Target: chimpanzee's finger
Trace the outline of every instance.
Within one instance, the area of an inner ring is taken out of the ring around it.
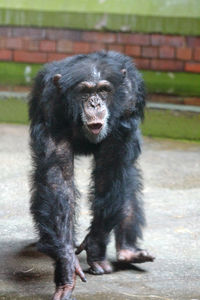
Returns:
[[[78,246],[75,252],[76,255],[80,254],[84,249],[85,251],[86,244],[85,240],[79,245],[81,246]]]
[[[53,300],[71,299],[71,295],[73,290],[73,286],[69,285],[65,284],[67,285],[57,287],[55,293],[53,297]]]
[[[83,282],[87,282],[87,280],[83,271],[81,267],[77,258],[76,259],[76,265],[75,270],[76,274],[80,277]]]

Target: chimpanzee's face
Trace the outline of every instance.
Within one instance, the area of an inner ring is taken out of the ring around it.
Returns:
[[[112,85],[109,81],[105,80],[101,80],[97,81],[84,81],[78,84],[76,88],[77,94],[79,99],[77,100],[81,101],[81,109],[82,107],[81,117],[83,124],[83,130],[86,137],[93,143],[97,143],[103,140],[107,135],[109,131],[108,128],[109,108],[108,110],[109,105],[112,100],[114,89]]]
[[[84,136],[92,143],[99,143],[108,135],[111,130],[110,126],[108,126],[111,108],[119,86],[123,83],[126,72],[124,69],[117,71],[112,68],[114,67],[107,64],[103,65],[92,63],[86,64],[84,61],[84,64],[80,64],[73,68],[70,74],[70,82],[75,82],[76,83],[69,88],[70,92],[69,97],[71,100],[72,104],[75,108],[79,107],[81,109],[80,113],[80,117],[82,121],[82,128]],[[56,74],[53,79],[55,86],[60,89],[59,81],[62,76],[60,74]],[[65,84],[64,78],[61,86]],[[75,109],[75,111],[79,111],[79,109]]]

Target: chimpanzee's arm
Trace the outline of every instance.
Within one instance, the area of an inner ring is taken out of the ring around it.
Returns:
[[[111,230],[123,220],[129,206],[134,202],[137,211],[133,212],[136,214],[135,222],[136,226],[135,239],[141,236],[141,232],[144,221],[143,210],[138,198],[141,191],[141,183],[140,178],[133,165],[134,162],[138,156],[140,151],[139,141],[137,136],[133,134],[129,134],[127,138],[116,138],[111,136],[103,142],[98,152],[95,153],[95,168],[93,172],[93,180],[94,182],[92,202],[93,218],[91,225],[90,231],[80,250],[85,246],[88,256],[88,261],[94,270],[93,263],[95,261],[105,261],[105,255],[106,247],[108,240],[108,236]],[[102,269],[97,267],[94,273],[104,273],[112,271],[108,266],[101,265]]]
[[[70,296],[74,287],[76,274],[80,276],[82,280],[86,280],[74,253],[74,230],[73,225],[74,213],[75,197],[73,177],[73,152],[70,142],[66,140],[55,141],[43,122],[32,122],[31,129],[31,145],[35,170],[32,177],[32,202],[31,209],[40,237],[38,245],[39,250],[45,253],[54,259],[55,263],[55,276],[54,278],[57,288],[54,299],[71,299]]]
[[[154,257],[147,252],[138,248],[138,238],[142,238],[142,228],[145,224],[145,219],[143,210],[141,194],[142,184],[140,172],[136,164],[137,159],[140,152],[140,139],[137,131],[132,130],[129,135],[116,138],[112,135],[103,142],[99,150],[95,155],[95,168],[93,172],[94,183],[92,204],[93,218],[89,233],[79,248],[77,254],[86,249],[88,262],[91,267],[90,271],[94,274],[99,274],[108,273],[113,270],[106,259],[106,248],[111,230],[115,228],[117,255],[117,259],[120,261],[141,263],[147,261],[153,261]]]

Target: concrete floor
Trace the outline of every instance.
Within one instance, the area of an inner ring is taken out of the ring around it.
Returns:
[[[145,188],[144,192],[145,206],[148,225],[145,231],[144,240],[141,245],[157,257],[155,262],[132,266],[123,269],[117,266],[115,272],[109,275],[97,276],[86,274],[88,282],[83,284],[78,278],[74,294],[78,300],[115,300],[176,299],[185,300],[200,299],[200,211],[199,207],[200,199],[200,144],[167,140],[144,138],[143,154],[140,162],[144,175]],[[24,126],[6,125],[0,124],[0,131],[0,251],[0,299],[35,299],[50,299],[55,287],[52,280],[53,272],[53,267],[50,259],[38,253],[32,244],[36,241],[33,225],[29,212],[29,187],[28,178],[31,168],[30,158],[28,146],[28,127]],[[90,163],[90,158],[80,158],[76,163],[76,180],[82,195],[79,223],[82,230],[77,240],[81,241],[86,232],[90,218],[86,200],[87,196],[87,186],[89,179],[88,171]],[[114,243],[112,239],[108,252],[109,260],[115,261]],[[87,269],[84,253],[80,258],[83,269]]]

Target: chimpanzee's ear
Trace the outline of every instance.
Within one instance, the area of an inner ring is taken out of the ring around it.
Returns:
[[[127,70],[125,69],[121,69],[121,72],[124,78],[126,76]]]
[[[60,90],[60,88],[59,81],[62,76],[61,74],[55,74],[53,78],[53,82],[57,89]]]

